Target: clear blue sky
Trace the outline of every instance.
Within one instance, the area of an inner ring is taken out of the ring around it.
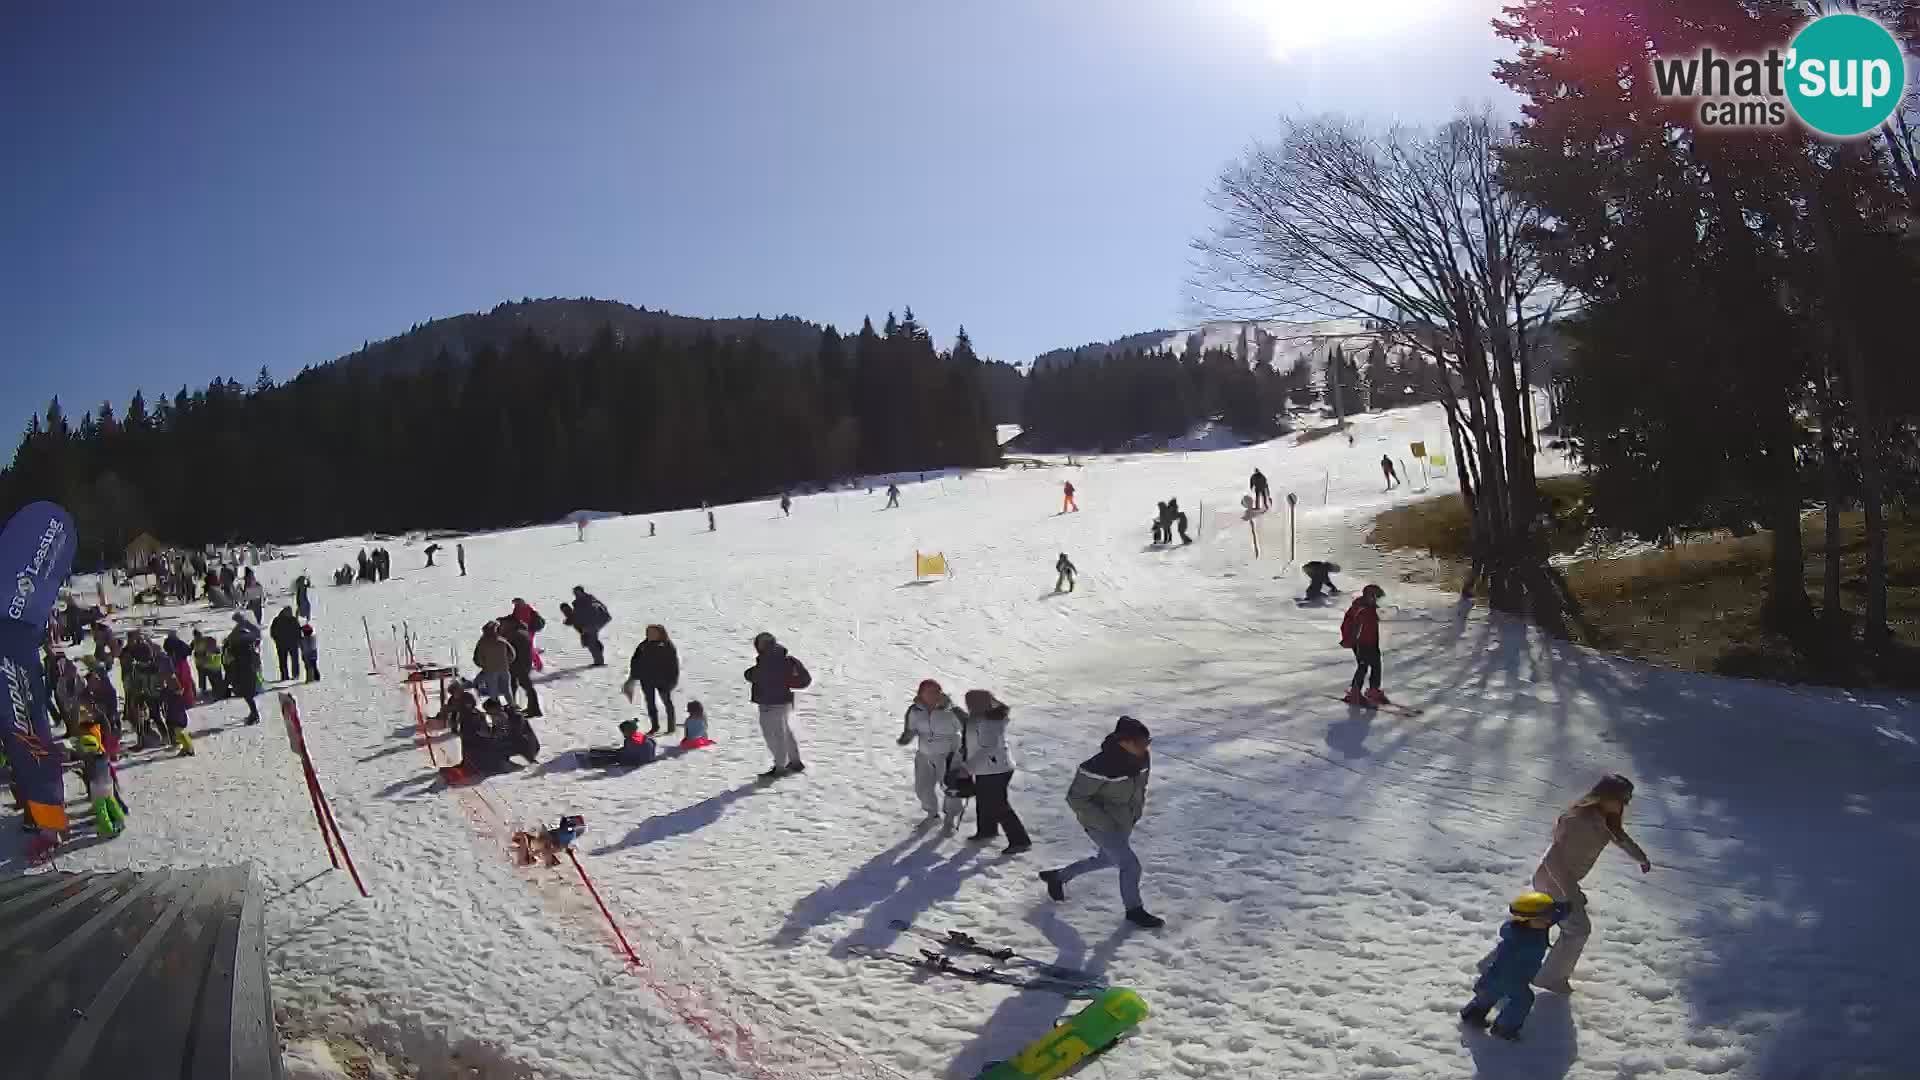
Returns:
[[[590,295],[699,315],[795,314],[848,327],[911,303],[944,344],[963,321],[986,356],[1018,362],[1046,349],[1191,321],[1183,289],[1188,241],[1210,222],[1202,201],[1219,166],[1288,111],[1331,111],[1416,122],[1439,121],[1461,101],[1506,100],[1488,73],[1501,47],[1487,26],[1499,0],[1086,0],[832,0],[581,3],[72,3],[8,3],[0,14],[0,325],[0,452],[8,455],[25,417],[57,393],[69,414],[226,375],[250,382],[262,363],[280,378],[426,320],[525,296]]]

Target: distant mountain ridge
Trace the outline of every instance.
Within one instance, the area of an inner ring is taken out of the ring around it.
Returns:
[[[501,347],[527,331],[566,352],[585,350],[602,327],[610,327],[621,340],[633,340],[657,334],[671,341],[689,341],[707,333],[719,340],[758,341],[776,353],[789,356],[809,355],[817,349],[824,326],[795,316],[735,318],[708,318],[680,315],[614,301],[583,297],[531,299],[501,303],[483,313],[470,313],[430,320],[395,336],[367,344],[335,361],[343,367],[361,367],[383,373],[417,371],[428,365],[443,348],[459,364],[486,346]]]

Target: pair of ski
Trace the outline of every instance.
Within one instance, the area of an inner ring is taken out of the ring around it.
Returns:
[[[1405,717],[1418,717],[1423,713],[1422,709],[1389,702],[1382,704],[1369,703],[1359,704],[1347,701],[1342,697],[1334,695],[1333,699],[1349,706],[1388,713]]]
[[[1009,948],[994,948],[959,930],[940,932],[918,927],[904,920],[892,920],[889,928],[932,941],[948,949],[987,960],[990,964],[975,966],[964,965],[946,953],[929,947],[914,955],[855,945],[851,951],[867,958],[901,964],[916,969],[980,982],[1053,992],[1072,998],[1091,998],[1109,989],[1103,977],[1080,970],[1046,963]]]

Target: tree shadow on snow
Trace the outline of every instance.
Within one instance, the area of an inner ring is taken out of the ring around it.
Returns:
[[[1514,1043],[1461,1024],[1461,1042],[1473,1059],[1476,1080],[1560,1080],[1569,1073],[1578,1056],[1578,1036],[1572,1015],[1570,999],[1559,994],[1540,994],[1521,1031],[1521,1041]]]
[[[1030,1043],[1047,1033],[1064,1013],[1078,1010],[1086,1003],[1065,998],[1057,992],[1029,988],[1005,997],[991,1014],[975,1028],[975,1038],[963,1048],[946,1069],[945,1080],[972,1080],[992,1061],[1009,1059]],[[1041,958],[1058,966],[1103,976],[1122,943],[1130,936],[1128,924],[1121,923],[1091,951],[1079,933],[1050,907],[1040,907],[1025,920],[1040,930],[1052,946],[1052,956]]]
[[[695,804],[648,818],[632,829],[620,842],[596,849],[591,853],[597,857],[695,832],[717,822],[735,802],[754,796],[762,788],[758,781],[747,783],[709,797]]]
[[[856,943],[873,948],[888,948],[900,934],[888,925],[893,920],[911,922],[937,902],[955,897],[966,879],[982,871],[985,865],[977,860],[983,845],[967,844],[951,855],[943,857],[940,845],[944,837],[937,829],[917,828],[834,885],[820,887],[797,903],[771,942],[788,948],[801,942],[809,930],[826,925],[837,916],[867,910],[863,925],[835,944],[830,955],[849,956],[848,946]]]

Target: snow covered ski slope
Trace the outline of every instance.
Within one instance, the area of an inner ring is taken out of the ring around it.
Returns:
[[[1445,439],[1435,408],[1362,418],[1356,437],[1188,455],[1148,455],[904,483],[900,510],[860,491],[717,508],[717,533],[695,512],[601,521],[579,543],[570,524],[466,538],[468,576],[397,541],[390,583],[315,590],[324,681],[295,689],[315,758],[372,899],[328,868],[282,729],[240,726],[233,702],[195,710],[196,758],[136,757],[120,771],[133,812],[124,836],[62,857],[73,868],[258,861],[266,877],[274,991],[290,1031],[343,1031],[404,1054],[431,1074],[500,1077],[969,1077],[1032,1041],[1079,1004],[1054,991],[961,980],[861,957],[856,948],[912,953],[929,943],[893,923],[952,930],[1140,992],[1153,1014],[1131,1038],[1087,1067],[1088,1077],[1875,1078],[1920,1076],[1920,948],[1908,925],[1920,881],[1920,726],[1913,701],[1702,678],[1605,658],[1397,579],[1393,562],[1361,546],[1370,515],[1408,492],[1383,493],[1378,456]],[[1518,1045],[1463,1030],[1455,1015],[1562,808],[1608,770],[1640,785],[1626,822],[1655,863],[1650,875],[1609,851],[1586,882],[1595,930],[1571,998],[1543,993]],[[478,629],[521,595],[547,615],[540,765],[449,790],[420,742],[389,629],[405,621],[423,659],[467,661]],[[984,687],[1011,706],[1019,767],[1012,796],[1037,845],[1021,858],[917,828],[910,753],[893,742],[917,681],[931,676],[953,694]],[[1050,903],[1034,873],[1088,853],[1063,797],[1074,770],[1125,712],[1154,730],[1152,786],[1135,845],[1145,863],[1144,901],[1169,924],[1151,933],[1124,924],[1111,871],[1079,878],[1066,903]],[[620,698],[625,661],[649,621],[668,626],[681,652],[681,694],[705,702],[718,745],[626,772],[580,769],[570,750],[615,743],[617,721],[643,713]],[[1285,493],[1300,494],[1299,560],[1333,558],[1342,589],[1382,582],[1386,689],[1420,717],[1352,710],[1337,702],[1352,666],[1336,639],[1345,602],[1296,606],[1305,579],[1286,565]],[[794,719],[807,773],[760,785],[767,757],[741,675],[760,630],[774,632],[814,673]],[[505,831],[574,811],[590,824],[576,851],[644,963],[630,967],[570,868],[521,870],[508,861]],[[610,669],[592,669],[556,611],[577,583],[607,602]],[[1252,560],[1243,527],[1201,527],[1236,505],[1256,464],[1271,478],[1279,511],[1262,523],[1265,558]],[[301,568],[321,582],[362,543],[313,544],[263,573],[279,595]],[[1149,548],[1149,517],[1173,496],[1197,526],[1193,547]],[[914,551],[946,553],[952,577],[914,581]],[[1075,593],[1054,596],[1054,559],[1065,551],[1082,571]],[[375,630],[378,674],[370,674],[362,618]],[[1082,512],[1057,514],[1069,478]]]

